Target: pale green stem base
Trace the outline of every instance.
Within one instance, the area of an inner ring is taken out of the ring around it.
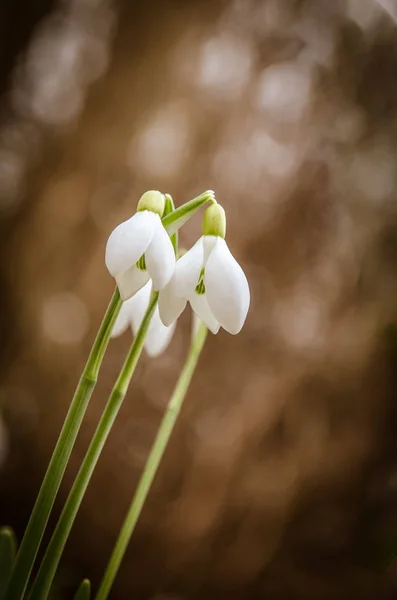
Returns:
[[[184,366],[165,413],[136,491],[128,512],[123,524],[110,559],[95,600],[106,600],[118,571],[138,519],[172,432],[194,372],[207,335],[207,329],[204,324],[200,324],[192,344]]]
[[[30,600],[46,600],[64,548],[91,477],[100,455],[122,403],[143,348],[147,331],[158,300],[157,291],[152,298],[141,325],[134,340],[98,425],[69,495],[47,549],[29,597]]]
[[[101,325],[69,409],[39,492],[16,558],[6,594],[4,600],[21,600],[24,596],[32,568],[61,482],[92,393],[97,381],[98,374],[114,323],[118,315],[122,302],[117,288],[116,288]]]

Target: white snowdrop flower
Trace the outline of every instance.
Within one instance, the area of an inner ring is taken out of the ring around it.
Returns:
[[[108,239],[105,256],[105,263],[110,273],[116,280],[122,299],[127,301],[151,279],[155,290],[161,290],[169,281],[173,275],[175,264],[175,253],[170,239],[161,222],[161,216],[164,210],[165,200],[164,195],[158,191],[151,191],[144,193],[138,204],[137,211],[132,217],[115,228]]]
[[[203,227],[203,235],[190,250],[177,261],[173,277],[164,289],[160,292],[159,301],[159,311],[162,322],[168,327],[180,316],[188,301],[196,314],[213,333],[217,333],[221,326],[231,334],[238,334],[246,319],[250,301],[250,293],[248,284],[245,274],[231,253],[225,241],[226,220],[223,208],[216,204],[207,209],[204,214]]]
[[[111,337],[116,338],[125,332],[130,326],[135,337],[149,305],[153,285],[149,282],[131,298],[124,302],[114,325]],[[153,314],[144,343],[145,350],[150,357],[155,357],[163,353],[168,346],[173,336],[175,328],[176,322],[167,327],[163,323],[160,319],[158,305],[157,305]]]

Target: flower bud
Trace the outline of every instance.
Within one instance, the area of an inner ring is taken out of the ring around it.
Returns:
[[[161,217],[163,214],[165,206],[165,196],[161,192],[154,190],[149,190],[143,194],[138,203],[137,211],[143,211],[147,210],[157,214]]]
[[[226,219],[225,212],[222,206],[218,204],[214,204],[205,210],[203,218],[202,231],[203,235],[207,236],[215,236],[220,237],[224,239],[226,232]]]

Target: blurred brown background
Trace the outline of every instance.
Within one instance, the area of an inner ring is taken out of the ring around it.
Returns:
[[[397,568],[381,569],[391,547],[397,546],[397,458],[396,454],[397,280],[397,3],[392,0],[325,0],[135,1],[77,0],[24,2],[20,0],[1,5],[0,218],[2,252],[0,477],[1,521],[13,525],[20,537],[80,373],[114,285],[104,266],[104,244],[112,228],[134,211],[136,201],[147,188],[170,192],[178,205],[210,187],[228,212],[228,243],[249,276],[253,303],[243,332],[235,338],[223,332],[210,337],[183,412],[113,592],[114,599],[301,599],[314,600],[396,598]],[[186,310],[168,353],[153,361],[143,359],[90,486],[65,555],[58,586],[67,595],[83,575],[99,581],[187,348],[190,326]],[[111,345],[57,505],[64,500],[131,340],[128,333]],[[199,217],[180,234],[185,247],[199,236]]]

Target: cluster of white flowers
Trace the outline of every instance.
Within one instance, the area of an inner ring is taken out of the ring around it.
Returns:
[[[163,352],[171,340],[177,320],[188,302],[197,317],[216,335],[220,327],[232,334],[239,333],[247,316],[250,300],[250,292],[245,274],[231,253],[225,240],[226,220],[224,209],[215,201],[204,213],[202,235],[192,248],[177,259],[176,251],[162,222],[165,205],[165,195],[157,191],[149,191],[142,196],[138,204],[137,211],[132,217],[115,228],[108,239],[105,259],[108,270],[115,279],[124,302],[113,330],[113,337],[120,335],[130,326],[136,335],[150,301],[152,290],[159,291],[159,300],[154,313],[145,342],[146,352],[151,356],[156,356]]]

